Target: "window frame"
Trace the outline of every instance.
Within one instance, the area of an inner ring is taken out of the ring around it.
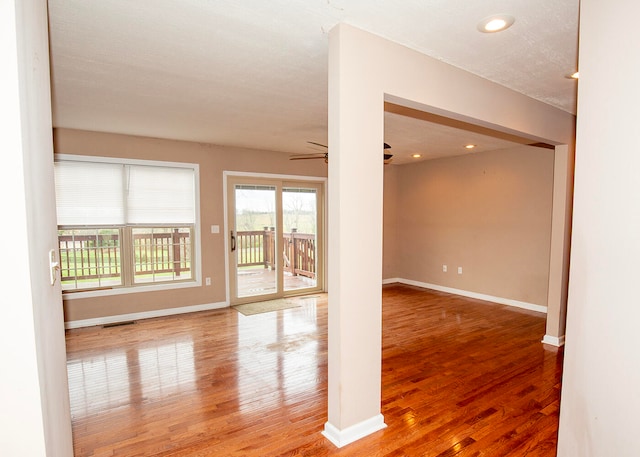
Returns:
[[[201,232],[199,164],[195,163],[150,160],[68,154],[54,154],[54,161],[68,161],[102,163],[112,163],[126,165],[136,165],[177,168],[185,168],[193,170],[194,176],[194,198],[195,220],[193,226],[193,237],[191,245],[192,279],[164,281],[149,283],[137,283],[125,284],[108,289],[96,289],[62,290],[63,299],[75,299],[155,291],[198,287],[202,287],[201,258]],[[131,233],[134,228],[174,226],[176,224],[164,224],[160,222],[156,224],[126,224],[122,226],[121,253],[121,258],[123,277],[123,282],[125,281],[124,274],[125,270],[130,270],[134,268],[132,261],[133,255],[133,244],[127,246],[130,240],[127,233]],[[57,226],[58,229],[63,228],[90,229],[98,226],[76,226]],[[123,250],[127,242],[126,254]]]

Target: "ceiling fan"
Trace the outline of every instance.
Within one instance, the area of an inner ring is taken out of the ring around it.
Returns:
[[[320,159],[324,159],[325,163],[328,163],[328,152],[317,152],[319,153],[299,154],[290,156],[290,160],[297,160]],[[388,164],[393,156],[392,154],[384,153],[384,164]],[[327,146],[316,142],[311,141],[307,141],[307,143],[327,149]],[[392,147],[388,144],[383,142],[383,149],[386,150]]]

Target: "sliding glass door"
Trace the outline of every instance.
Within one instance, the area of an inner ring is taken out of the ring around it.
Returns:
[[[318,283],[317,274],[317,255],[318,233],[317,215],[318,191],[315,187],[301,186],[295,187],[285,187],[282,192],[283,230],[283,264],[284,292],[308,289],[315,289]]]
[[[234,186],[235,207],[234,212],[235,226],[232,230],[231,237],[231,250],[234,257],[234,267],[236,283],[236,293],[238,298],[272,295],[278,293],[278,282],[276,272],[276,261],[275,257],[278,241],[275,235],[279,224],[276,215],[276,187],[272,185],[244,184],[239,183]]]
[[[240,303],[270,299],[321,290],[323,286],[322,279],[322,236],[323,182],[296,181],[230,176],[227,180],[228,209],[230,290],[232,303]]]

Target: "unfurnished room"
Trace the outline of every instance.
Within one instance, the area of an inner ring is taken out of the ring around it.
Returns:
[[[640,60],[619,44],[637,39],[631,20],[640,7],[628,0],[603,5],[592,0],[380,2],[333,0],[304,2],[158,1],[154,2],[30,0],[2,3],[3,118],[7,152],[3,185],[13,230],[4,265],[8,326],[3,334],[3,404],[1,444],[7,455],[82,456],[631,456],[640,367],[632,349],[637,346],[633,292],[640,225],[632,173],[640,164],[628,148],[638,96],[627,75],[640,74]]]

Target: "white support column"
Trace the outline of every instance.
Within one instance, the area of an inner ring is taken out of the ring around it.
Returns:
[[[328,419],[323,434],[340,447],[385,427],[380,407],[381,395],[381,318],[383,168],[384,100],[390,102],[472,123],[537,141],[565,144],[573,144],[575,118],[570,114],[397,44],[344,24],[339,24],[329,34],[329,93],[328,262],[329,295],[328,390]],[[562,235],[557,247],[564,251]]]
[[[360,77],[360,70],[353,67],[365,63],[359,56],[353,42],[343,42],[339,27],[330,33],[329,92],[329,162],[328,273],[331,286],[329,294],[329,410],[324,435],[339,447],[385,427],[380,413],[381,383],[381,306],[382,244],[383,133],[383,98],[380,92],[377,97]]]
[[[563,346],[565,337],[566,315],[570,250],[572,203],[573,191],[574,149],[573,143],[569,145],[560,145],[555,148],[554,167],[553,202],[551,236],[549,277],[548,284],[546,335],[541,342],[555,346]]]

